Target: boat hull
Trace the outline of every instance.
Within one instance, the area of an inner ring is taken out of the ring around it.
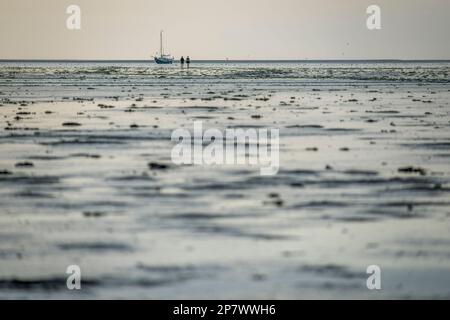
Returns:
[[[155,57],[155,59],[154,57],[155,63],[160,64],[171,64],[173,63],[173,59],[171,58],[159,57]]]

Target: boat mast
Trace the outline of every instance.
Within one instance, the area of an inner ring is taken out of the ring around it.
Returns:
[[[160,52],[162,58],[163,56],[163,50],[162,35],[163,31],[161,29],[160,34]]]

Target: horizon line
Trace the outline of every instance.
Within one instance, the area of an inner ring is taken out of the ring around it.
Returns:
[[[450,59],[197,59],[199,60],[191,59],[192,62],[201,63],[246,63],[250,62],[254,63],[263,62],[278,62],[282,63],[297,62],[336,62],[410,62],[450,62]],[[103,63],[114,62],[138,62],[155,63],[153,59],[0,59],[0,62],[99,62]]]

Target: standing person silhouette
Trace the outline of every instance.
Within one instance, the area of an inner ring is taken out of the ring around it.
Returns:
[[[186,59],[187,68],[189,69],[190,63],[190,58],[188,55]]]
[[[183,56],[182,56],[180,60],[181,66],[182,70],[183,69],[185,60]]]

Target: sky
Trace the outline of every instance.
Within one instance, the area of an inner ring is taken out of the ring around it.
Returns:
[[[450,0],[156,0],[0,0],[0,59],[70,59],[141,60],[150,59],[159,49],[159,32],[164,29],[164,40],[167,51],[177,57],[189,55],[193,59],[405,59],[450,59]],[[377,4],[381,9],[381,30],[367,30],[367,6]],[[69,5],[78,5],[81,10],[81,30],[69,30],[65,24],[69,16],[65,11]]]

